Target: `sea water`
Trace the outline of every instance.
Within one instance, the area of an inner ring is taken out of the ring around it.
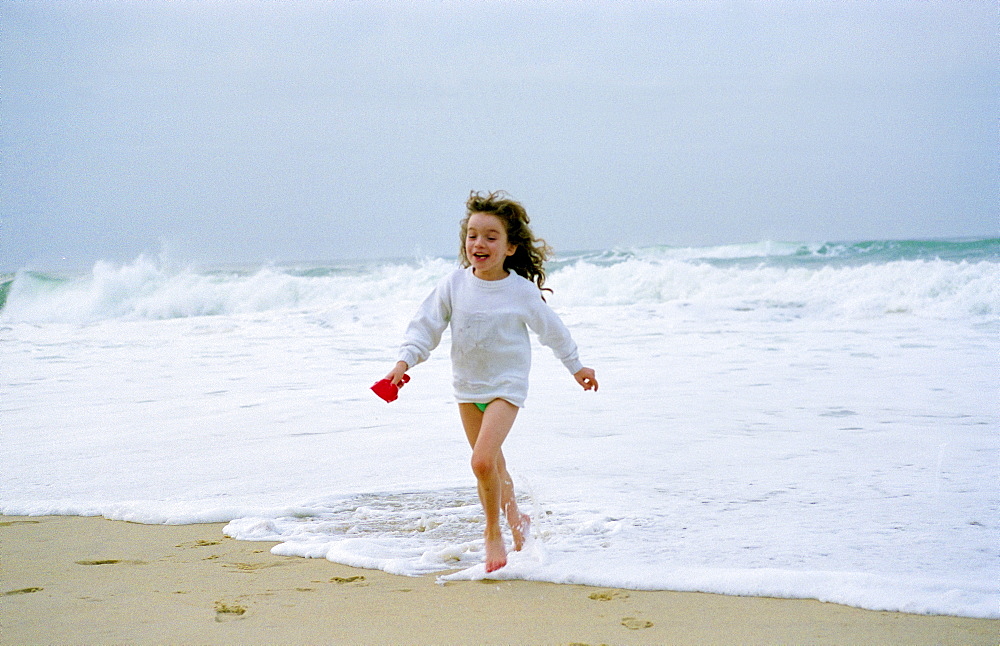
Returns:
[[[550,304],[566,322],[602,387],[584,393],[545,347],[535,346],[529,398],[503,448],[523,510],[532,516],[531,539],[493,578],[817,599],[876,609],[1000,618],[1000,239],[816,244],[768,243],[689,249],[663,247],[568,254],[549,264]],[[466,443],[451,393],[447,338],[391,405],[368,389],[391,368],[404,328],[423,297],[455,266],[453,258],[210,269],[141,257],[123,266],[102,262],[80,276],[23,270],[0,278],[0,513],[95,515],[146,523],[229,522],[224,532],[240,540],[277,541],[276,554],[320,558],[407,575],[437,572],[442,580],[485,578],[479,506]]]

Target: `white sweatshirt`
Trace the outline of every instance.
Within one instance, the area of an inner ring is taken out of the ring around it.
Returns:
[[[488,281],[476,277],[471,268],[457,270],[445,277],[422,304],[407,329],[398,359],[412,367],[426,360],[439,343],[444,330],[450,323],[452,331],[453,384],[457,401],[461,403],[487,403],[500,397],[519,407],[523,407],[527,392],[531,355],[529,328],[537,334],[541,343],[551,348],[572,375],[584,367],[578,357],[577,347],[565,325],[542,299],[538,286],[514,272],[502,280]]]

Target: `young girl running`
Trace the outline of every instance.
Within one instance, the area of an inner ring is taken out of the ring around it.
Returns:
[[[515,550],[521,550],[529,530],[529,517],[518,510],[511,478],[501,448],[526,397],[530,364],[529,328],[537,334],[540,342],[550,348],[585,390],[599,389],[594,370],[582,366],[571,334],[544,301],[541,292],[545,278],[543,262],[551,251],[545,243],[532,235],[526,210],[501,191],[483,195],[473,192],[466,204],[467,214],[461,223],[460,268],[442,280],[422,305],[408,327],[397,364],[386,378],[399,387],[407,370],[427,359],[450,324],[452,331],[453,384],[463,426],[473,450],[471,462],[486,520],[485,534],[486,572],[492,572],[506,565],[507,555],[499,520],[502,508],[511,531]]]

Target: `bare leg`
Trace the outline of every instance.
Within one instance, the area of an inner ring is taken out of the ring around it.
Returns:
[[[515,551],[521,551],[530,528],[530,516],[520,513],[517,504],[512,479],[506,468],[505,459],[501,449],[498,460],[498,470],[501,482],[501,497],[500,504],[512,532]],[[471,405],[462,411],[462,417],[471,446],[474,448],[484,414],[476,407]]]
[[[502,506],[514,533],[516,549],[523,546],[524,536],[522,530],[525,523],[517,508],[513,490],[513,484],[505,465],[501,447],[512,426],[518,411],[517,407],[502,399],[497,399],[490,403],[484,414],[473,404],[459,404],[460,413],[469,442],[473,449],[472,468],[477,480],[479,495],[486,519],[486,527],[484,533],[487,572],[492,572],[507,564],[506,552],[499,521]]]
[[[512,479],[505,466],[505,461],[501,451],[499,458],[499,467],[502,484],[501,495],[501,504],[507,521],[512,533],[515,551],[520,551],[523,547],[530,528],[530,516],[520,513],[517,504]]]

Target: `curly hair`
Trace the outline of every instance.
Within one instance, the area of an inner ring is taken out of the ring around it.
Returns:
[[[460,243],[460,258],[463,268],[471,265],[466,253],[465,241],[467,236],[469,218],[475,213],[482,213],[494,215],[504,223],[509,243],[517,246],[515,252],[504,260],[504,269],[514,272],[535,283],[540,290],[551,292],[550,288],[544,288],[545,276],[544,262],[552,254],[552,250],[543,239],[536,239],[529,226],[530,220],[524,207],[513,199],[504,191],[495,191],[485,195],[474,190],[466,202],[466,214],[461,222]]]

